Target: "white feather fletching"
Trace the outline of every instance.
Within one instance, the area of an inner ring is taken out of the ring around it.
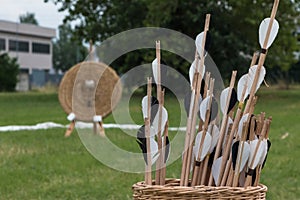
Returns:
[[[158,74],[157,70],[158,66],[157,62],[157,58],[155,58],[152,63],[152,69],[155,83],[157,83],[158,78]]]
[[[148,108],[148,97],[147,94],[144,98],[143,96],[142,103],[142,111],[143,117],[144,119],[148,117],[147,106]]]
[[[204,34],[204,32],[201,32],[201,33],[197,35],[195,42],[196,48],[199,55],[201,55],[202,52],[202,55],[205,51],[205,49],[202,49],[202,45]],[[206,52],[204,56],[208,55],[207,54]]]
[[[239,123],[238,128],[238,134],[239,138],[241,138],[243,129],[243,122],[244,124],[247,120],[249,115],[249,113],[247,113],[243,115]]]
[[[254,169],[258,164],[260,160],[264,153],[265,147],[263,143],[261,141],[258,147],[258,149],[256,155],[254,155],[256,147],[257,147],[258,143],[259,140],[257,139],[250,141],[250,156],[248,166],[250,169]],[[252,162],[253,162],[252,166],[250,166]]]
[[[159,155],[158,150],[158,145],[154,138],[155,137],[150,137],[150,144],[151,156],[151,160],[152,166],[157,160]]]
[[[223,158],[222,156],[218,158],[213,162],[212,169],[212,173],[214,180],[215,183],[218,183],[219,173],[220,175],[220,170],[222,162],[222,158]]]
[[[248,73],[248,93],[250,93],[252,85],[253,85],[254,78],[258,67],[258,65],[253,65],[255,66],[250,67]],[[266,70],[264,66],[262,66],[260,72],[259,71],[259,76],[255,91],[256,92],[259,88],[264,79],[266,72]]]
[[[250,145],[246,142],[241,141],[241,143],[244,143],[243,150],[241,161],[239,171],[240,172],[242,171],[248,160],[250,155]],[[240,143],[239,147],[239,151],[241,151],[242,150],[242,146]]]
[[[192,87],[194,76],[194,75],[197,70],[196,71],[197,67],[196,64],[196,60],[194,60],[190,67],[189,71],[189,75],[190,83],[191,87]],[[203,77],[204,77],[205,69],[206,69],[205,65],[203,65],[202,76]],[[199,64],[200,66],[200,63]]]
[[[204,98],[200,104],[200,109],[199,107],[200,111],[200,116],[203,121],[205,121],[206,110],[207,110],[209,105],[209,101],[210,97],[208,95],[205,99]]]
[[[163,107],[162,108],[161,123],[161,128],[157,127],[159,126],[159,110],[157,113],[153,121],[152,125],[155,130],[156,134],[157,134],[160,130],[162,134],[163,133],[165,126],[165,125],[168,120],[168,114],[167,110]]]
[[[212,153],[214,149],[217,144],[219,138],[220,132],[219,128],[217,127],[219,126],[213,125],[209,125],[208,130],[211,134],[212,138],[211,145],[209,151],[209,153]]]
[[[263,139],[262,142],[261,141],[263,147],[261,148],[263,148],[263,152],[259,162],[260,165],[262,165],[266,157],[268,149],[268,146],[267,139]]]
[[[246,74],[244,75],[239,79],[237,87],[237,98],[239,102],[244,102],[245,99],[249,94],[247,87],[248,89],[248,74]],[[242,100],[242,95],[245,85],[246,87],[245,93],[243,98]]]
[[[222,91],[220,97],[220,108],[223,114],[224,114],[225,109],[227,100],[229,94],[230,88],[228,87],[223,90]]]
[[[150,126],[150,137],[155,137],[156,133],[157,134],[154,128],[152,127],[154,126]]]
[[[204,141],[201,154],[200,159],[200,161],[202,161],[208,153],[211,145],[212,138],[210,134],[210,133],[207,132],[205,135]],[[199,154],[200,145],[203,133],[203,131],[202,131],[198,133],[195,140],[195,144],[194,149],[193,148],[196,158],[198,158]]]
[[[262,49],[266,36],[269,24],[270,24],[270,18],[265,18],[261,23],[259,27],[259,42]],[[277,20],[275,19],[274,19],[270,33],[270,35],[267,44],[266,49],[267,49],[271,46],[275,39],[278,33],[279,28],[279,24]]]

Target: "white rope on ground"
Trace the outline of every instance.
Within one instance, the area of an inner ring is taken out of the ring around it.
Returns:
[[[65,128],[69,126],[52,122],[45,122],[43,123],[39,123],[35,125],[14,125],[4,126],[0,126],[0,132],[18,131],[27,130],[42,130],[54,128]],[[140,125],[132,124],[104,124],[104,128],[107,129],[113,128],[131,130],[138,130],[140,127]],[[77,122],[76,123],[76,128],[81,129],[89,128],[93,128],[93,123]],[[172,131],[185,131],[186,127],[169,127],[169,130]]]

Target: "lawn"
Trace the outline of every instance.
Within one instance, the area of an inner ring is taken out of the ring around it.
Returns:
[[[131,187],[135,182],[143,180],[143,174],[135,174],[122,172],[109,168],[98,161],[87,151],[76,132],[68,138],[64,138],[64,129],[49,129],[47,130],[7,132],[0,132],[0,199],[131,199],[132,192]],[[266,166],[263,171],[261,182],[268,186],[267,198],[272,200],[291,199],[299,199],[300,195],[299,179],[300,175],[300,162],[298,158],[300,146],[297,136],[300,129],[300,117],[298,113],[300,108],[300,90],[294,89],[286,91],[270,89],[263,89],[258,92],[259,97],[255,112],[265,111],[269,115],[273,116],[270,137],[272,145]],[[0,93],[0,126],[17,124],[28,125],[48,121],[52,121],[58,123],[67,124],[66,115],[59,106],[56,93],[43,93],[34,92],[30,93]],[[120,148],[134,152],[139,150],[134,138],[124,133],[120,129],[107,129],[106,133],[108,138]],[[175,126],[179,123],[178,114],[178,101],[172,98],[167,98],[166,103],[171,120],[171,126]],[[136,123],[141,123],[140,102],[141,97],[136,97],[130,100],[131,116]],[[181,160],[179,160],[167,167],[167,177],[180,177]],[[105,120],[105,124],[115,120],[111,116]],[[172,137],[177,133],[169,132]],[[285,139],[282,135],[288,135]]]

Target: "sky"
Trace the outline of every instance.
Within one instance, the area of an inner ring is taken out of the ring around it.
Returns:
[[[26,12],[34,13],[37,20],[40,26],[46,27],[53,28],[57,29],[60,24],[62,24],[62,21],[67,12],[58,12],[58,6],[54,5],[52,2],[44,3],[44,0],[0,0],[0,20],[5,20],[15,22],[19,22],[19,16],[25,14],[26,14]]]

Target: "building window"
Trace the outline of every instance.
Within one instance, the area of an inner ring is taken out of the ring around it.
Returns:
[[[32,45],[32,51],[33,53],[37,53],[50,54],[50,46],[49,44],[37,43],[33,42]]]
[[[1,38],[0,39],[0,50],[6,50],[6,48],[4,47],[6,47],[5,43],[5,39]]]
[[[25,52],[29,52],[29,42],[24,41],[10,40],[9,41],[9,51]]]

